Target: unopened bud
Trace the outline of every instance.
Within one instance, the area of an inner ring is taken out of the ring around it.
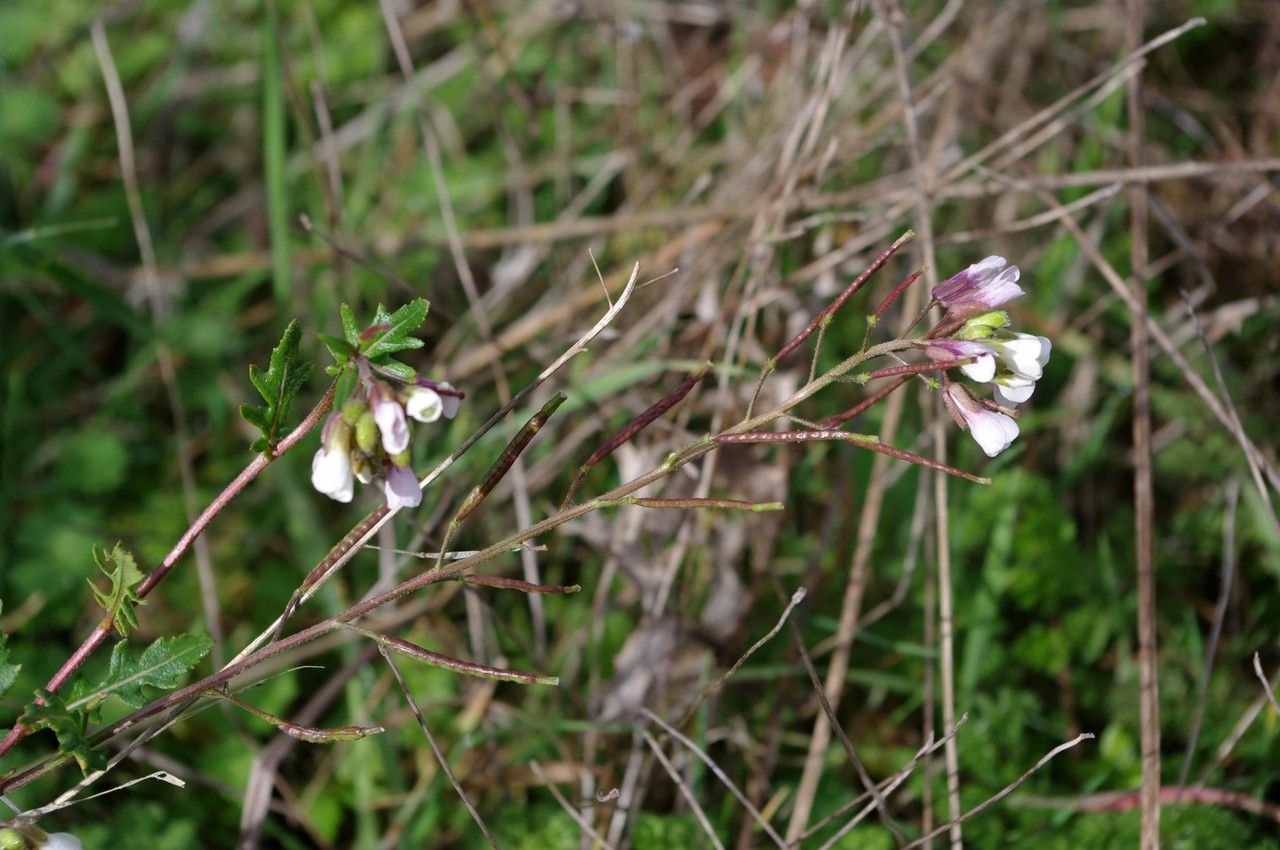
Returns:
[[[361,401],[354,399],[350,399],[344,404],[341,412],[343,420],[350,426],[355,426],[363,414],[367,413],[367,406]]]
[[[367,455],[372,455],[379,441],[379,429],[371,411],[366,408],[355,424],[355,433],[356,445]]]
[[[957,334],[957,338],[967,340],[989,339],[995,330],[1007,327],[1011,322],[1007,311],[995,310],[968,319]]]

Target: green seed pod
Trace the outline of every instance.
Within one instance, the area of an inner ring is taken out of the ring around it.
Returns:
[[[27,842],[17,830],[10,828],[0,829],[0,850],[26,850],[27,846]]]
[[[367,455],[372,455],[379,442],[379,431],[372,412],[366,409],[355,425],[355,433],[356,445]]]

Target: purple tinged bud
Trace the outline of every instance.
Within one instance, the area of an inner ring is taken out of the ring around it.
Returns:
[[[954,316],[970,316],[988,312],[1025,293],[1018,284],[1020,272],[1017,266],[1008,266],[1004,257],[990,256],[974,264],[935,287],[932,295]]]
[[[989,457],[995,457],[1010,446],[1020,432],[1015,420],[1006,414],[986,409],[962,384],[950,383],[944,389],[944,402],[961,427],[966,429]]]
[[[388,507],[393,510],[403,507],[416,507],[422,502],[422,495],[416,477],[410,468],[402,466],[388,465],[386,469],[386,476],[384,484],[384,492]]]

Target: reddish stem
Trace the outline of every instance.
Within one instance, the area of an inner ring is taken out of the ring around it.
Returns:
[[[915,235],[909,230],[885,250],[834,300],[811,320],[807,326],[782,347],[772,359],[772,363],[779,362],[805,341],[817,328],[833,314],[864,285],[871,275],[882,267],[900,247]]]
[[[291,433],[277,444],[272,455],[258,454],[218,495],[195,520],[156,568],[147,575],[136,591],[138,598],[145,598],[177,564],[212,521],[231,501],[277,457],[282,455],[305,437],[321,420],[331,407],[336,386],[331,384],[320,401]],[[55,692],[66,683],[113,630],[113,619],[108,615],[95,628],[45,685],[46,690]],[[8,752],[31,731],[16,722],[0,744],[0,757]]]
[[[827,418],[818,423],[821,428],[833,428],[856,417],[904,385],[910,379],[906,377],[901,377],[880,389],[853,407],[841,413]]]
[[[868,373],[868,379],[874,379],[939,371],[944,371],[975,362],[977,358],[973,357],[965,357],[949,360],[924,362],[917,364],[910,364],[885,368]]]

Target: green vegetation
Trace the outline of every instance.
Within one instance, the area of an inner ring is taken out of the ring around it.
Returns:
[[[1018,329],[1051,338],[1054,350],[1010,448],[993,460],[948,422],[945,462],[992,482],[946,481],[961,809],[982,805],[1060,744],[1093,733],[963,825],[966,847],[1138,847],[1137,796],[1105,806],[1099,794],[1137,791],[1141,777],[1129,307],[1107,285],[1103,266],[1131,275],[1130,188],[1149,185],[1150,312],[1258,452],[1259,470],[1162,345],[1151,347],[1162,783],[1218,793],[1162,807],[1162,848],[1277,848],[1280,724],[1252,667],[1280,670],[1280,528],[1276,516],[1277,347],[1275,29],[1266,3],[1151,3],[1141,32],[1149,40],[1199,14],[1209,19],[1150,53],[1140,79],[1146,141],[1134,166],[1121,68],[1065,107],[1056,126],[1023,122],[1128,55],[1125,3],[908,4],[897,29],[863,4],[493,2],[385,4],[398,23],[390,34],[379,3],[302,0],[96,4],[9,0],[0,14],[0,735],[21,717],[34,732],[0,758],[0,785],[61,752],[62,765],[6,794],[20,810],[46,805],[137,735],[102,741],[97,731],[225,665],[273,623],[322,558],[382,499],[380,486],[358,488],[350,505],[324,498],[310,484],[319,430],[273,457],[335,379],[347,399],[363,354],[394,378],[447,381],[467,394],[456,416],[412,426],[411,467],[425,475],[515,397],[513,409],[288,619],[287,638],[431,568],[455,513],[483,481],[485,499],[447,541],[449,550],[478,551],[556,512],[590,453],[709,361],[713,368],[688,396],[583,475],[579,505],[665,462],[669,453],[743,418],[762,366],[904,230],[919,232],[822,331],[777,364],[754,409],[763,411],[860,350],[875,305],[928,256],[917,204],[929,204],[934,268],[890,308],[870,339],[882,343],[926,302],[927,285],[994,253],[1020,266],[1026,296],[1008,306]],[[868,775],[886,781],[944,733],[933,473],[847,443],[722,445],[640,496],[783,502],[780,513],[609,505],[503,553],[477,572],[579,593],[447,581],[422,587],[358,622],[432,654],[559,679],[558,687],[472,678],[398,654],[395,665],[453,772],[502,848],[578,848],[581,827],[546,787],[550,784],[603,835],[643,849],[711,846],[687,791],[727,848],[775,844],[705,763],[637,713],[645,706],[696,742],[782,835],[799,805],[812,826],[865,791],[839,738],[816,754],[822,781],[804,791],[805,762],[821,712],[800,647],[827,681],[859,574],[858,627],[834,710]],[[86,794],[164,769],[187,787],[148,781],[46,815],[41,830],[74,833],[86,847],[390,847],[487,847],[373,641],[337,627],[252,669],[228,685],[253,713],[205,692]],[[950,819],[942,748],[887,798],[833,847],[888,849]],[[898,418],[881,402],[846,427],[933,458],[931,391],[913,379]],[[203,509],[250,463],[262,468],[150,593],[138,591]],[[618,299],[636,262],[641,285],[603,334],[528,398],[516,396]],[[796,409],[798,429],[852,407],[881,385],[838,381]],[[568,397],[517,459],[503,448],[558,390]],[[895,57],[901,47],[929,192],[913,163]],[[798,588],[807,592],[780,629],[713,694],[698,697],[774,626]],[[55,695],[45,685],[95,628],[103,642]],[[105,81],[117,74],[130,128],[117,127]],[[680,772],[682,789],[653,757],[646,730]],[[1068,204],[1097,263],[1050,203]],[[802,847],[819,848],[852,813],[817,830]],[[871,535],[858,537],[866,504],[881,504]]]

